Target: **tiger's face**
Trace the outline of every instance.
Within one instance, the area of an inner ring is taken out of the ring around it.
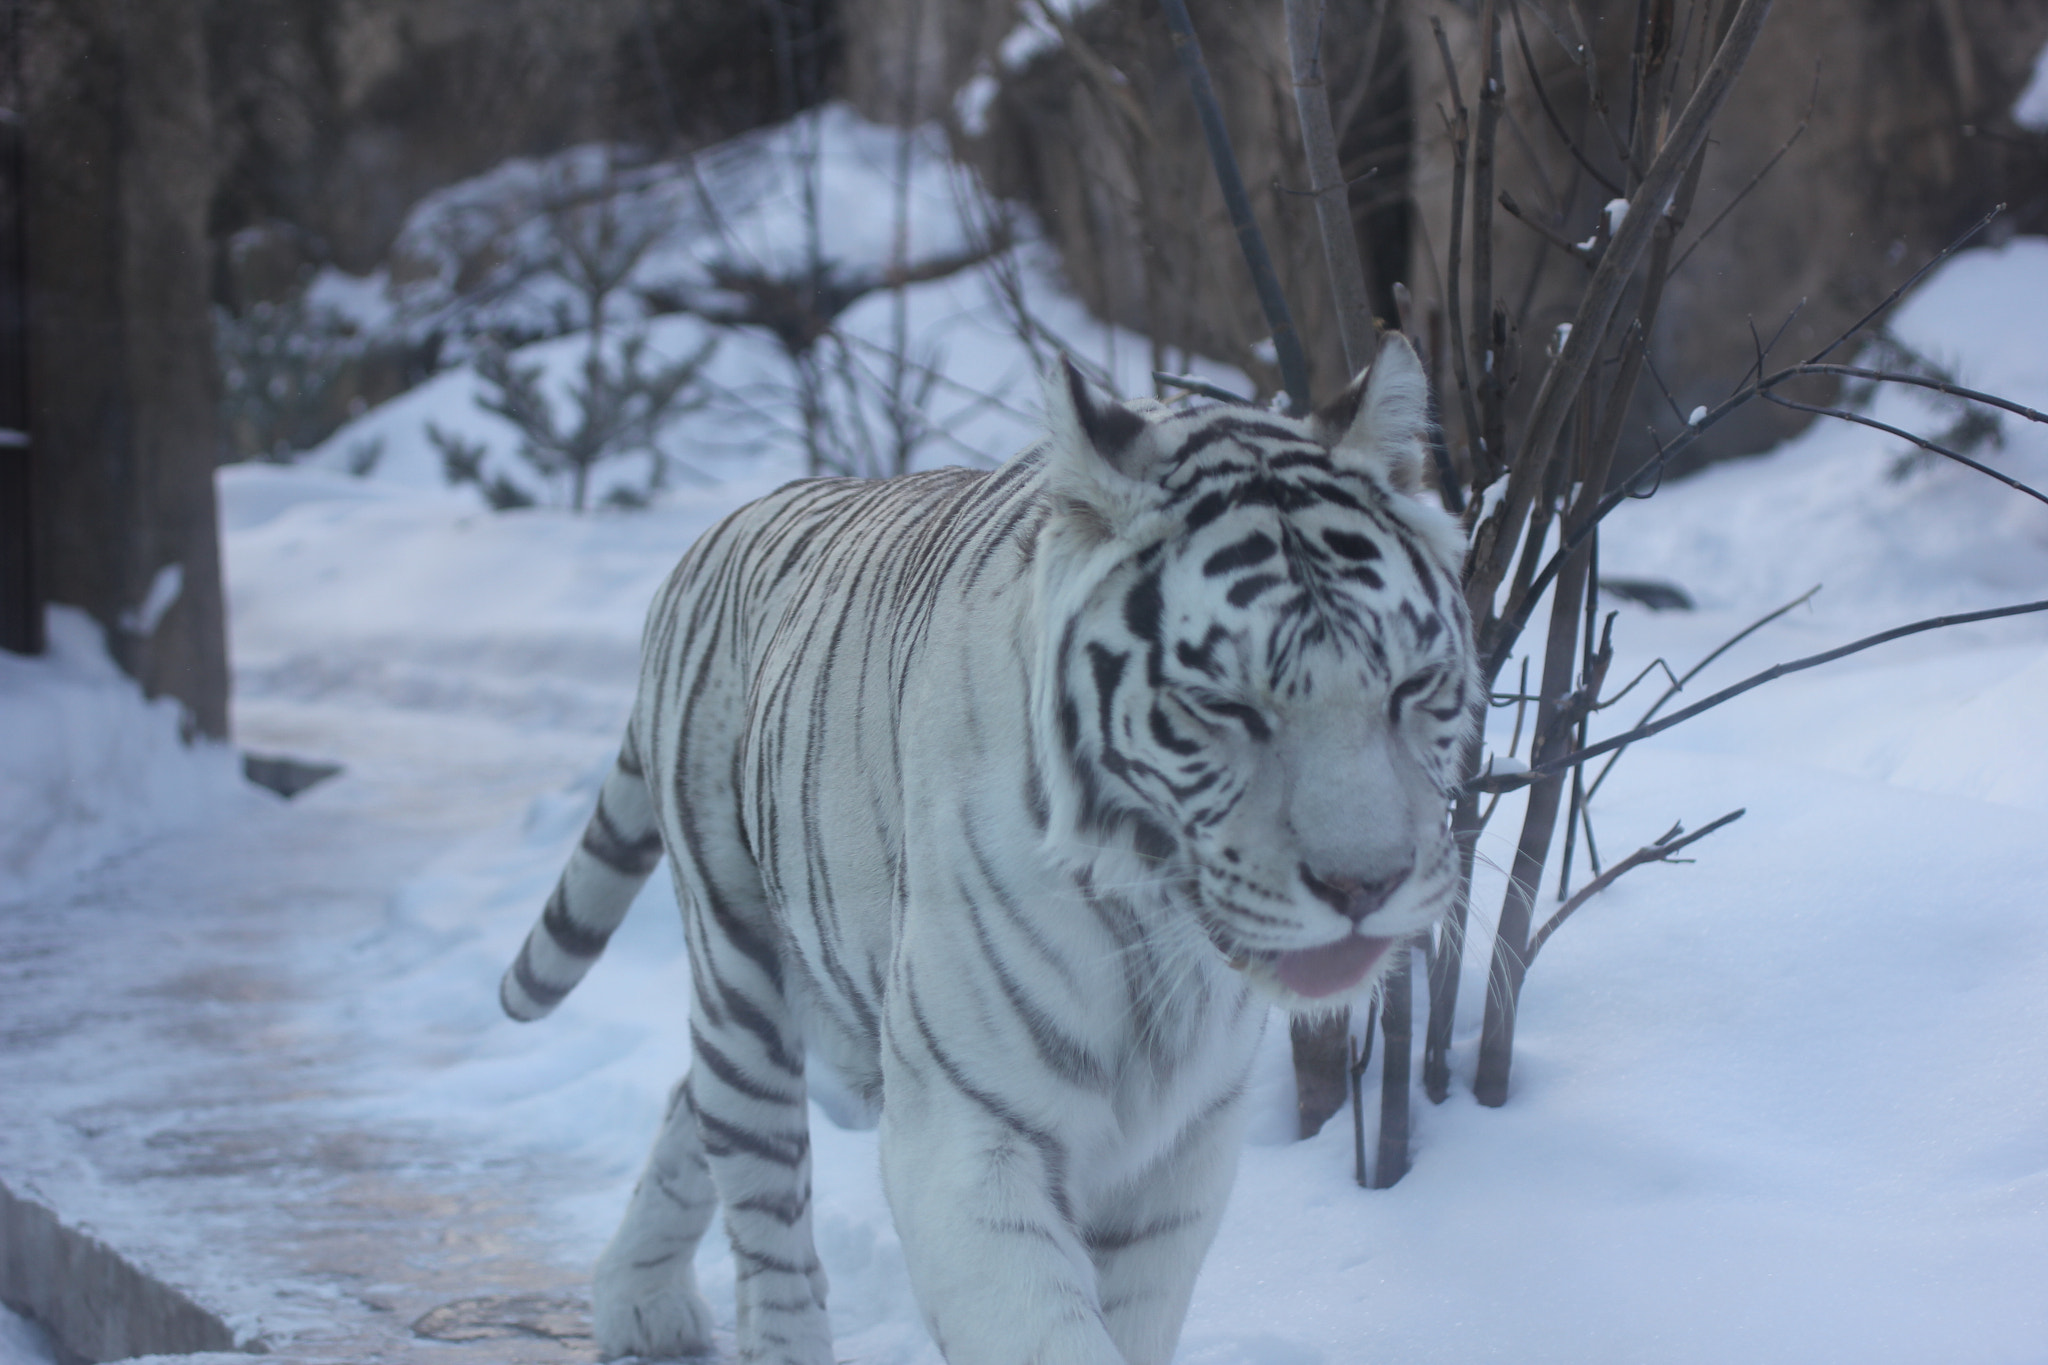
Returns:
[[[1064,509],[1071,550],[1092,536],[1097,575],[1065,586],[1087,597],[1050,647],[1061,688],[1053,720],[1078,837],[1102,843],[1124,831],[1135,854],[1172,882],[1216,951],[1293,1009],[1337,1004],[1369,988],[1392,945],[1432,925],[1454,897],[1458,862],[1445,817],[1462,744],[1476,718],[1477,682],[1457,571],[1463,540],[1447,515],[1417,499],[1425,400],[1419,367],[1405,342],[1393,337],[1364,379],[1312,424],[1233,407],[1146,419],[1068,385],[1072,419],[1065,431],[1105,465]]]

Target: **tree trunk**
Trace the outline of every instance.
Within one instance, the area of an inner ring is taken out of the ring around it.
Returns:
[[[1408,1170],[1409,1101],[1413,1027],[1411,949],[1406,942],[1393,949],[1398,958],[1381,985],[1381,1030],[1383,1034],[1381,1110],[1377,1150],[1372,1183],[1375,1189],[1391,1188]]]
[[[19,9],[13,9],[0,24],[0,105],[15,115],[0,121],[0,648],[33,656],[45,648],[42,592],[36,551],[34,474],[26,389],[25,278],[22,232],[24,222],[21,99],[21,30]]]
[[[1320,1016],[1291,1018],[1290,1033],[1298,1103],[1298,1134],[1303,1140],[1315,1136],[1329,1119],[1344,1105],[1350,1016],[1347,1010]]]
[[[50,601],[82,606],[105,627],[113,657],[153,695],[176,697],[199,732],[226,736],[229,687],[213,475],[218,450],[206,218],[213,182],[201,0],[27,0],[23,17],[30,379],[42,579]]]

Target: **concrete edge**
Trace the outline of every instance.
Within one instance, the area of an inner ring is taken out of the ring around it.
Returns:
[[[260,1343],[238,1343],[226,1322],[182,1292],[145,1273],[97,1238],[65,1225],[54,1211],[14,1193],[0,1180],[0,1300],[39,1322],[68,1354],[92,1362],[118,1361],[140,1356],[264,1350]]]

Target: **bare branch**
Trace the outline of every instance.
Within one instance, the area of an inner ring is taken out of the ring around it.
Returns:
[[[1590,160],[1563,126],[1551,103],[1545,86],[1535,64],[1521,19],[1519,0],[1512,0],[1510,10],[1520,51],[1525,69],[1549,124],[1574,159],[1612,197],[1623,197],[1623,188]],[[1547,24],[1550,20],[1539,12]]]
[[[1907,636],[1931,630],[2048,610],[2048,599],[1975,612],[1938,616],[1877,633],[1833,650],[1773,666],[1676,713],[1518,773],[1479,778],[1465,784],[1459,792],[1508,792],[1563,771],[1578,763],[1621,748],[1668,729],[1763,684]]]
[[[1798,124],[1787,139],[1686,247],[1671,267],[1674,274],[1683,267],[1686,260],[1761,183],[1806,131],[1817,100],[1821,63],[1816,59],[1815,74],[1808,105]]]
[[[1512,458],[1506,447],[1506,376],[1508,364],[1495,289],[1493,220],[1495,173],[1501,115],[1506,103],[1498,0],[1482,0],[1479,31],[1483,64],[1471,152],[1472,264],[1471,271],[1470,340],[1482,365],[1473,380],[1482,426],[1477,434],[1479,445],[1497,467]]]
[[[1714,58],[1633,195],[1628,212],[1586,290],[1569,336],[1545,375],[1530,408],[1524,442],[1499,510],[1477,529],[1468,585],[1468,600],[1481,618],[1490,614],[1492,594],[1506,572],[1516,538],[1508,529],[1522,522],[1554,444],[1631,279],[1680,181],[1694,165],[1712,122],[1754,44],[1772,0],[1741,0]]]
[[[1462,313],[1462,249],[1470,132],[1469,113],[1463,101],[1456,66],[1441,20],[1432,14],[1431,22],[1454,111],[1448,125],[1453,147],[1453,172],[1450,237],[1445,278],[1445,315],[1451,334],[1451,357],[1459,395],[1475,490],[1491,482],[1497,471],[1496,456],[1482,449],[1481,426],[1470,380],[1469,356]]]
[[[1524,954],[1524,967],[1532,963],[1541,948],[1564,921],[1587,901],[1604,890],[1626,872],[1649,863],[1673,861],[1673,854],[1743,816],[1747,808],[1740,808],[1718,818],[1691,834],[1682,836],[1682,826],[1676,824],[1656,841],[1638,850],[1597,876],[1562,905],[1542,926],[1532,938]]]
[[[1808,364],[1818,363],[1888,309],[1914,285],[1988,226],[2007,206],[1999,203],[1890,293],[1875,307],[1807,360]]]
[[[1635,723],[1640,726],[1650,721],[1669,699],[1682,691],[1683,686],[1737,644],[1757,631],[1811,600],[1822,588],[1818,584],[1798,597],[1761,617],[1725,641],[1703,658],[1682,676],[1672,678],[1670,686]],[[1588,801],[1594,796],[1625,750],[1615,750],[1586,793]],[[1610,705],[1618,702],[1636,683],[1632,683],[1605,705]],[[1664,661],[1659,659],[1643,672],[1638,680]],[[1670,676],[1668,665],[1665,672]]]
[[[1565,562],[1599,522],[1630,497],[1643,481],[1659,474],[1668,463],[1726,415],[1789,379],[1812,374],[1828,374],[1913,385],[1962,399],[1984,403],[2036,422],[2048,423],[2048,415],[1993,395],[1934,379],[1861,367],[1810,362],[1789,367],[1742,387],[1708,411],[1605,493],[1588,522],[1570,531],[1525,590],[1517,588],[1517,608],[1506,614],[1498,634],[1500,642],[1484,663],[1485,676],[1493,676],[1504,663],[1537,600]],[[1837,409],[1807,409],[1878,428],[1953,458],[2033,497],[2041,498],[2039,491],[1916,436]],[[1772,399],[1791,406],[1789,400]],[[1768,344],[1759,351],[1768,354]]]
[[[1161,0],[1175,52],[1197,108],[1213,166],[1240,245],[1269,326],[1293,414],[1305,417],[1312,409],[1305,355],[1264,239],[1256,223],[1195,31],[1184,0]]]
[[[1590,271],[1594,264],[1589,252],[1554,228],[1526,214],[1510,193],[1501,190],[1496,201],[1509,215],[1535,232],[1549,243]]]
[[[1377,339],[1365,270],[1351,218],[1346,181],[1340,164],[1322,57],[1326,7],[1322,0],[1285,0],[1286,26],[1295,103],[1339,329],[1349,377],[1358,374],[1371,361]]]
[[[2037,423],[2048,424],[2048,414],[1995,395],[1957,385],[1943,380],[1904,372],[1871,369],[1859,366],[1832,364],[1803,364],[1789,367],[1771,377],[1768,384],[1803,375],[1832,375],[1881,382],[1900,383],[1924,388],[1949,396],[1992,406]]]
[[[1922,449],[1957,462],[2042,503],[2048,504],[2048,495],[1981,462],[1909,431],[1845,409],[1801,403],[1781,396],[1768,387],[1761,394],[1768,401],[1786,408],[1839,419],[1881,431],[1907,441]]]
[[[1156,382],[1195,394],[1235,405],[1250,406],[1253,400],[1234,393],[1194,376],[1173,374],[1162,371],[1153,371],[1152,376]]]

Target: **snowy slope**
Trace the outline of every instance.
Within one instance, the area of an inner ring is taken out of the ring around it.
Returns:
[[[1464,984],[1453,1096],[1439,1108],[1417,1101],[1414,1170],[1390,1192],[1352,1186],[1348,1119],[1295,1145],[1283,1030],[1271,1030],[1256,1080],[1255,1137],[1176,1358],[1184,1365],[1345,1365],[1349,1362],[2043,1362],[2048,1354],[2048,941],[2048,619],[2034,616],[1923,636],[1772,685],[1630,752],[1596,806],[1606,856],[1742,806],[1749,816],[1695,847],[1695,865],[1639,869],[1579,913],[1531,969],[1510,1104],[1485,1111],[1464,1090],[1476,1039],[1483,943]],[[672,901],[658,876],[585,985],[544,1024],[516,1027],[498,1016],[494,990],[588,810],[629,702],[641,609],[679,552],[720,514],[789,473],[789,447],[635,514],[488,513],[406,464],[396,403],[362,419],[389,424],[394,447],[371,481],[319,468],[228,468],[221,479],[242,742],[341,760],[399,791],[408,773],[461,773],[489,817],[424,875],[389,889],[386,924],[307,975],[345,973],[347,993],[304,1000],[298,1026],[372,1059],[322,1114],[339,1122],[444,1131],[478,1171],[567,1166],[602,1172],[612,1192],[558,1209],[564,1257],[588,1263],[610,1231],[685,1053],[687,975]],[[1603,572],[1671,578],[1701,600],[1694,614],[1621,609],[1619,678],[1661,654],[1683,668],[1764,612],[1822,582],[1813,604],[1762,632],[1693,684],[1695,696],[1760,667],[1922,615],[2048,596],[2048,511],[1954,467],[1898,466],[1896,443],[1868,431],[1821,427],[1767,457],[1721,467],[1618,512],[1602,544]],[[870,1365],[934,1365],[880,1191],[872,1139],[813,1116],[816,1216],[842,1358]],[[1897,330],[1973,383],[2048,408],[2038,305],[2048,294],[2048,241],[2023,240],[1956,258],[1908,303]],[[2048,433],[2010,420],[1993,462],[2038,486],[2048,484]],[[51,706],[86,684],[37,665],[0,683]],[[733,1267],[714,1237],[698,1274],[728,1333]],[[1518,812],[1506,801],[1484,851],[1505,863]],[[1477,913],[1499,903],[1500,877],[1486,875]],[[77,836],[101,853],[132,834]],[[11,795],[0,829],[34,800]]]
[[[48,613],[48,652],[33,660],[0,650],[0,840],[0,905],[52,887],[117,850],[174,832],[198,820],[222,817],[263,796],[242,783],[238,760],[226,746],[183,743],[179,707],[167,699],[149,702],[109,658],[96,623],[79,610],[59,607]]]

